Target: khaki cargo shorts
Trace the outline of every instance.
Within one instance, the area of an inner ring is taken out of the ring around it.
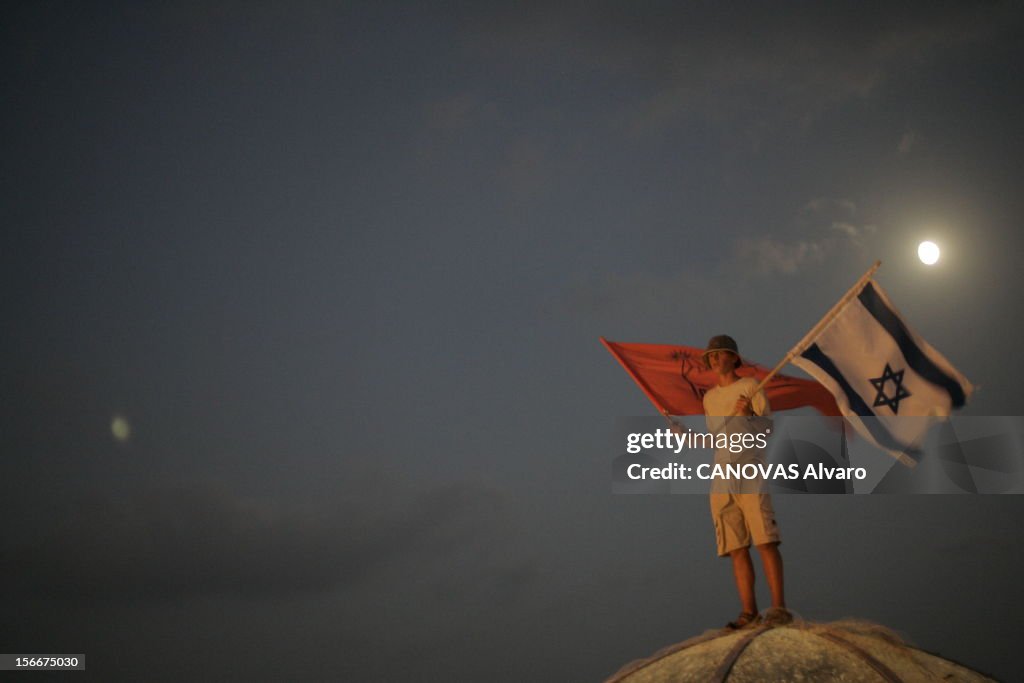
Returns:
[[[718,556],[726,556],[733,550],[754,545],[781,542],[770,495],[766,493],[710,493],[711,517],[714,523]]]

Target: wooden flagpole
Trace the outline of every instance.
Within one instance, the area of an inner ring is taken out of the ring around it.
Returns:
[[[813,339],[829,324],[837,317],[844,307],[853,297],[857,295],[882,264],[880,260],[874,263],[821,319],[786,355],[758,384],[752,392],[751,397],[757,394],[794,357],[804,351],[809,343]],[[638,382],[651,399],[661,410],[663,416],[674,430],[682,427],[658,403],[642,383]],[[620,359],[627,372],[636,379],[631,369]],[[602,339],[603,344],[611,350],[607,343]],[[737,413],[732,413],[728,418],[735,417]],[[613,350],[613,355],[618,356]]]
[[[874,263],[825,315],[785,356],[760,382],[752,392],[751,396],[762,390],[765,385],[788,363],[797,355],[803,352],[812,340],[829,324],[835,319],[850,300],[857,295],[881,265],[881,260]]]
[[[762,390],[769,380],[797,355],[803,352],[813,339],[839,315],[845,306],[853,297],[857,296],[866,284],[882,264],[878,259],[825,315],[786,355],[769,374],[765,376],[753,391],[751,396]],[[896,454],[896,458],[903,464],[909,467],[915,467],[917,463],[903,453]],[[846,419],[844,415],[843,420],[843,435],[845,444],[845,425]]]
[[[812,340],[829,324],[837,317],[844,307],[853,297],[857,295],[881,265],[881,261],[877,260],[822,318],[786,355],[758,384],[750,395],[751,399],[788,363],[797,355],[803,352]],[[732,412],[726,419],[736,417],[738,413]],[[724,422],[718,431],[725,428]]]

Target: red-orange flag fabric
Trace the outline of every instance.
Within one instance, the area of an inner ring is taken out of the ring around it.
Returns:
[[[717,375],[705,366],[702,359],[703,349],[674,345],[610,342],[602,337],[601,342],[621,364],[663,415],[680,415],[703,414],[703,394],[717,384]],[[817,381],[790,377],[778,374],[764,388],[773,412],[809,406],[826,416],[839,416],[840,412],[832,394]],[[737,372],[740,376],[762,379],[771,371],[745,359]]]

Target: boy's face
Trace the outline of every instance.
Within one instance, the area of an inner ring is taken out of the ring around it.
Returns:
[[[730,351],[721,350],[719,351],[713,351],[707,354],[707,361],[710,369],[719,374],[729,374],[735,369],[737,360],[735,355]]]

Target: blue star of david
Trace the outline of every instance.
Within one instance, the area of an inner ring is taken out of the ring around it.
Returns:
[[[887,362],[882,376],[869,380],[874,387],[878,392],[874,400],[873,407],[884,406],[889,406],[892,410],[894,414],[898,414],[899,402],[912,394],[903,386],[904,370],[895,372]],[[886,382],[891,380],[895,386],[895,394],[890,396],[885,395],[885,386]]]

